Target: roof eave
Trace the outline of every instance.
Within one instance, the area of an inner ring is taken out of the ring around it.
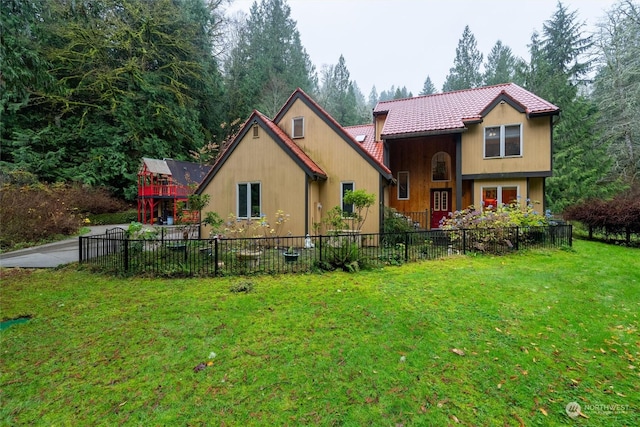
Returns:
[[[460,128],[444,129],[429,131],[413,132],[394,134],[382,134],[381,137],[384,140],[390,140],[412,138],[427,136],[445,135],[463,133],[468,129],[465,126]]]

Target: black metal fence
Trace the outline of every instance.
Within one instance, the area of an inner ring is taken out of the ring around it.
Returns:
[[[572,225],[560,225],[544,227],[418,231],[383,234],[368,234],[350,233],[322,236],[304,237],[300,236],[230,239],[224,238],[204,239],[187,236],[180,238],[168,238],[163,233],[151,239],[129,239],[123,229],[108,230],[104,235],[80,237],[79,246],[79,263],[103,272],[126,275],[179,276],[221,276],[232,275],[294,273],[337,268],[348,270],[388,265],[398,265],[409,262],[477,252],[484,253],[501,254],[524,249],[541,248],[555,248],[572,245]]]

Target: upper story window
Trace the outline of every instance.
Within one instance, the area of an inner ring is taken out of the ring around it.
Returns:
[[[397,188],[397,196],[398,200],[409,200],[409,171],[402,171],[398,172],[398,176],[397,181],[398,183]]]
[[[432,181],[449,181],[450,179],[451,159],[449,154],[444,152],[438,152],[433,156],[432,161],[431,167],[432,171]]]
[[[297,117],[292,119],[292,138],[303,138],[304,136],[304,117]]]
[[[255,124],[252,126],[253,138],[259,138],[259,126],[256,124]]]
[[[261,215],[261,186],[259,182],[255,182],[251,183],[239,183],[237,186],[237,217],[245,219],[252,218],[259,218]]]
[[[522,155],[522,127],[519,123],[515,125],[505,125],[490,127],[486,127],[484,131],[484,158],[518,157]]]

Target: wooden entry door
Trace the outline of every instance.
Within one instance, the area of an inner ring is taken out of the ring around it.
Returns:
[[[440,221],[444,218],[448,217],[448,213],[452,212],[451,207],[451,199],[452,189],[431,189],[431,229],[440,228]]]

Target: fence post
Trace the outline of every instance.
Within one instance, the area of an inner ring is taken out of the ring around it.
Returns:
[[[79,236],[79,253],[78,257],[80,265],[83,261],[83,236]]]
[[[128,274],[129,268],[129,238],[126,238],[124,242],[124,252],[123,250],[124,258],[124,272]]]
[[[218,242],[219,240],[216,235],[216,237],[214,240],[214,276],[218,276],[218,267],[219,253],[219,249]]]
[[[320,234],[319,237],[319,261],[320,263],[323,262],[323,235]]]
[[[515,242],[516,240],[515,249],[516,251],[519,250],[519,228],[517,225],[515,228],[516,236]]]
[[[569,231],[569,246],[572,247],[572,224],[570,224],[568,225]]]
[[[409,258],[408,253],[409,249],[409,232],[405,232],[404,251],[404,259],[405,263],[408,262]]]
[[[462,254],[465,255],[466,255],[466,229],[462,229],[462,239],[463,243],[462,248]]]

